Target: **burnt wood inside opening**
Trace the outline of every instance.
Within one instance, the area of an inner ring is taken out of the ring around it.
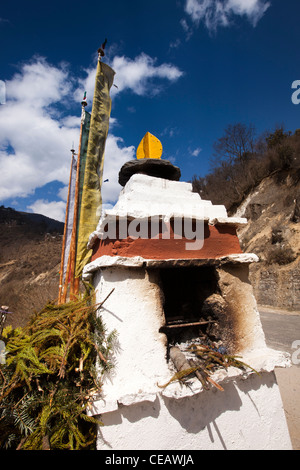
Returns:
[[[202,308],[205,301],[208,297],[218,291],[218,286],[215,268],[211,266],[203,266],[199,267],[185,267],[165,268],[160,270],[160,281],[164,299],[164,310],[166,322],[161,331],[167,334],[169,342],[184,340],[188,336],[198,336],[206,333],[207,328],[216,322],[216,319],[205,317]]]

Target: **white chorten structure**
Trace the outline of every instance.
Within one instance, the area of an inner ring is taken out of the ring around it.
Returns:
[[[119,181],[124,187],[114,208],[105,212],[101,218],[96,232],[91,235],[89,244],[93,249],[92,261],[84,268],[84,278],[92,281],[96,290],[97,302],[101,302],[110,293],[100,312],[108,331],[116,330],[118,337],[112,357],[114,368],[104,379],[102,394],[94,401],[92,414],[100,417],[104,425],[99,428],[97,448],[107,450],[192,450],[215,449],[292,449],[280,394],[274,372],[274,366],[289,366],[289,355],[267,348],[251,284],[248,279],[248,264],[258,261],[256,255],[242,253],[236,232],[237,226],[247,223],[246,219],[228,218],[225,206],[216,206],[193,192],[191,183],[179,182],[180,170],[166,161],[148,158],[129,162],[120,170]],[[252,367],[221,367],[211,373],[210,378],[220,386],[201,382],[194,373],[183,382],[177,380],[166,385],[177,371],[170,356],[171,349],[175,347],[189,360],[187,348],[192,344],[207,344],[231,355],[238,355],[242,361]]]

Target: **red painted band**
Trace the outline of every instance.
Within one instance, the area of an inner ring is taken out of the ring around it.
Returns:
[[[98,240],[94,246],[93,250],[92,261],[104,255],[112,256],[131,257],[140,256],[146,259],[156,259],[160,260],[171,259],[215,259],[233,254],[241,254],[242,252],[236,232],[236,227],[229,225],[219,225],[211,226],[206,223],[204,227],[204,242],[201,249],[191,250],[186,249],[187,244],[191,245],[196,240],[189,240],[183,236],[181,239],[174,238],[174,232],[172,224],[171,225],[169,238],[165,239],[161,238],[163,233],[159,233],[159,238],[147,238],[149,239],[138,238],[134,239],[129,237],[122,239],[117,238],[113,239]]]

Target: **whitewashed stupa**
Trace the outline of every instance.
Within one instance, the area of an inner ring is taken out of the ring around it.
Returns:
[[[271,449],[292,449],[279,390],[274,373],[274,366],[286,367],[290,362],[286,354],[267,348],[253,291],[248,278],[248,264],[258,261],[256,255],[242,253],[236,231],[247,220],[228,217],[224,206],[215,206],[192,191],[192,184],[179,181],[181,171],[169,162],[157,158],[154,138],[147,134],[142,156],[151,157],[151,144],[155,158],[139,158],[124,165],[119,174],[119,181],[124,187],[114,208],[105,212],[89,242],[93,250],[92,261],[84,268],[84,278],[93,281],[99,303],[110,294],[100,312],[108,331],[115,329],[119,337],[113,355],[114,369],[105,377],[102,394],[94,403],[92,414],[101,416],[104,426],[99,427],[97,449],[132,450]],[[177,371],[170,357],[170,350],[174,345],[186,355],[187,344],[209,340],[208,337],[230,354],[242,356],[241,360],[253,368],[221,367],[210,376],[224,391],[212,386],[207,390],[194,374],[186,384],[176,381],[163,388]]]

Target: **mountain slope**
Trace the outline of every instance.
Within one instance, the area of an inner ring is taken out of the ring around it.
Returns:
[[[250,266],[250,278],[253,285],[258,304],[293,310],[300,310],[300,170],[278,170],[262,180],[260,184],[256,186],[240,205],[234,215],[247,217],[249,224],[238,232],[242,248],[246,252],[253,252],[259,256],[260,262]]]
[[[14,327],[23,326],[34,312],[44,306],[48,300],[55,300],[58,294],[60,261],[63,229],[64,224],[41,215],[19,212],[1,205],[0,210],[0,305],[7,305],[12,313],[8,315],[5,326],[10,324]]]

